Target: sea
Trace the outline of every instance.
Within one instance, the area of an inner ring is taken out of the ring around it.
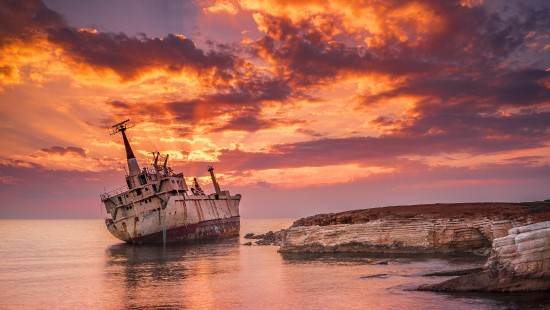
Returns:
[[[120,242],[107,231],[103,220],[0,220],[0,309],[328,309],[550,309],[550,293],[510,294],[453,294],[415,291],[420,285],[439,282],[450,277],[425,276],[428,273],[477,267],[484,261],[473,257],[334,255],[281,255],[275,246],[242,245],[249,240],[242,238],[246,233],[264,233],[271,230],[275,231],[290,226],[294,219],[241,219],[241,237],[189,244],[147,245],[131,245]]]

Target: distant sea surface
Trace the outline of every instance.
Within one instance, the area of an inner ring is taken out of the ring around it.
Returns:
[[[102,220],[0,220],[0,309],[150,309],[154,308],[171,309],[454,309],[537,309],[550,307],[550,294],[445,294],[413,291],[419,285],[441,281],[449,277],[426,277],[424,273],[477,266],[483,262],[472,258],[396,257],[371,257],[363,255],[304,255],[284,256],[278,253],[275,246],[242,246],[248,240],[236,237],[219,241],[196,244],[170,244],[166,246],[136,246],[122,243],[110,235]],[[252,232],[257,234],[288,227],[293,219],[241,219],[241,235]]]

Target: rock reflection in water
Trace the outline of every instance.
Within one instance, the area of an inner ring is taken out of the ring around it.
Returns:
[[[335,264],[356,264],[379,265],[387,265],[406,264],[414,262],[429,262],[437,259],[446,261],[452,264],[458,264],[462,266],[471,266],[476,267],[481,266],[486,262],[487,257],[468,254],[428,254],[418,253],[414,254],[392,253],[281,253],[285,263],[294,264],[317,262],[321,262]]]

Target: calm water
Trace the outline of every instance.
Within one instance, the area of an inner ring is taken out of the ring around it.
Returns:
[[[190,245],[148,246],[133,246],[120,243],[107,231],[102,220],[0,220],[0,308],[79,309],[86,307],[97,309],[154,308],[197,309],[472,309],[538,309],[550,306],[550,296],[543,294],[508,295],[444,294],[410,291],[419,285],[440,281],[446,278],[424,277],[422,273],[455,268],[468,268],[480,263],[466,258],[445,259],[441,258],[403,257],[390,258],[353,256],[282,256],[274,246],[242,246],[246,239],[234,238],[216,242]],[[248,232],[261,233],[290,226],[291,220],[243,220],[241,224],[241,235]]]

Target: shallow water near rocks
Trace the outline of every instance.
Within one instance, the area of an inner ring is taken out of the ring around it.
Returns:
[[[341,309],[538,309],[550,306],[550,293],[512,294],[446,294],[414,291],[418,286],[441,281],[450,277],[428,277],[423,274],[440,271],[473,268],[483,264],[483,260],[473,257],[396,256],[352,254],[314,255],[281,255],[275,246],[241,246],[249,240],[236,237],[212,242],[145,246],[128,245],[120,242],[109,234],[102,220],[0,220],[0,233],[3,240],[0,244],[0,308],[35,308],[48,309],[93,307],[99,309],[151,308],[176,309]],[[288,227],[293,219],[241,219],[241,235],[251,232],[257,234]]]

